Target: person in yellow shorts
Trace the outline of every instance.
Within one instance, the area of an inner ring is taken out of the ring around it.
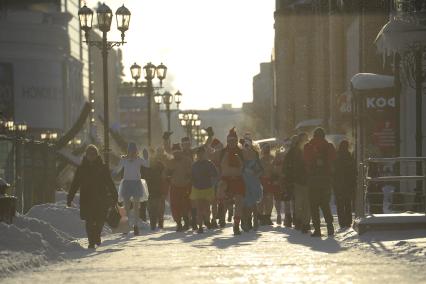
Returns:
[[[203,233],[203,221],[205,224],[209,224],[210,216],[210,203],[214,200],[215,196],[215,192],[214,188],[215,182],[218,177],[218,172],[213,162],[208,160],[206,151],[204,147],[197,148],[197,160],[193,163],[192,168],[192,189],[190,197],[191,201],[196,204],[197,216],[198,233]]]

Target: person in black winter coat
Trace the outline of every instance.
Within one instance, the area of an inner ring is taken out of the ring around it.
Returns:
[[[149,194],[148,201],[148,210],[151,230],[155,230],[158,226],[160,229],[163,225],[163,216],[161,216],[161,203],[163,200],[162,184],[163,172],[165,167],[162,162],[158,159],[155,158],[150,161],[150,167],[141,167],[141,173],[142,177],[146,180],[148,187]]]
[[[354,197],[356,184],[356,167],[354,158],[349,151],[349,142],[344,140],[340,143],[335,162],[334,183],[334,189],[339,225],[341,229],[349,228],[352,224],[352,202]]]
[[[70,207],[75,195],[78,190],[80,190],[80,218],[86,222],[86,228],[89,244],[89,248],[93,248],[97,245],[101,245],[101,233],[105,222],[108,209],[113,205],[117,203],[118,195],[114,184],[107,166],[103,162],[95,145],[89,145],[86,150],[82,163],[78,166],[69,192],[67,198],[67,206]]]

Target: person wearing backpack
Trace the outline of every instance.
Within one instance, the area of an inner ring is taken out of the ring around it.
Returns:
[[[325,139],[325,132],[323,128],[316,128],[313,137],[304,147],[304,157],[307,173],[307,182],[309,190],[312,220],[314,228],[314,232],[310,236],[317,237],[321,237],[319,208],[322,212],[327,225],[328,236],[334,235],[333,217],[331,212],[330,203],[333,169],[333,164],[336,157],[336,152],[334,146]]]

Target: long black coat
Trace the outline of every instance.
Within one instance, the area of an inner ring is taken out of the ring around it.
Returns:
[[[336,194],[350,197],[354,193],[356,185],[356,179],[357,173],[355,160],[351,153],[346,151],[338,151],[337,154],[334,166],[335,171],[334,174],[334,189]]]
[[[92,219],[99,220],[104,220],[106,216],[108,208],[115,202],[117,202],[118,196],[117,192],[109,171],[100,158],[94,162],[90,162],[84,159],[81,165],[77,168],[68,196],[68,200],[72,200],[79,189],[80,191],[80,217],[84,220]]]

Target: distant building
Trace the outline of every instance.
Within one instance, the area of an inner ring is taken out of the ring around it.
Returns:
[[[260,73],[253,77],[253,96],[252,117],[254,125],[252,126],[254,127],[253,131],[262,138],[268,138],[274,136],[273,111],[273,71],[271,62],[260,63]]]
[[[62,133],[69,129],[80,113],[83,104],[89,97],[89,71],[87,47],[83,44],[77,15],[80,4],[80,0],[31,0],[9,1],[1,0],[0,5],[0,109],[8,119],[13,119],[17,122],[26,122],[35,138],[39,138],[40,131],[50,130]]]

